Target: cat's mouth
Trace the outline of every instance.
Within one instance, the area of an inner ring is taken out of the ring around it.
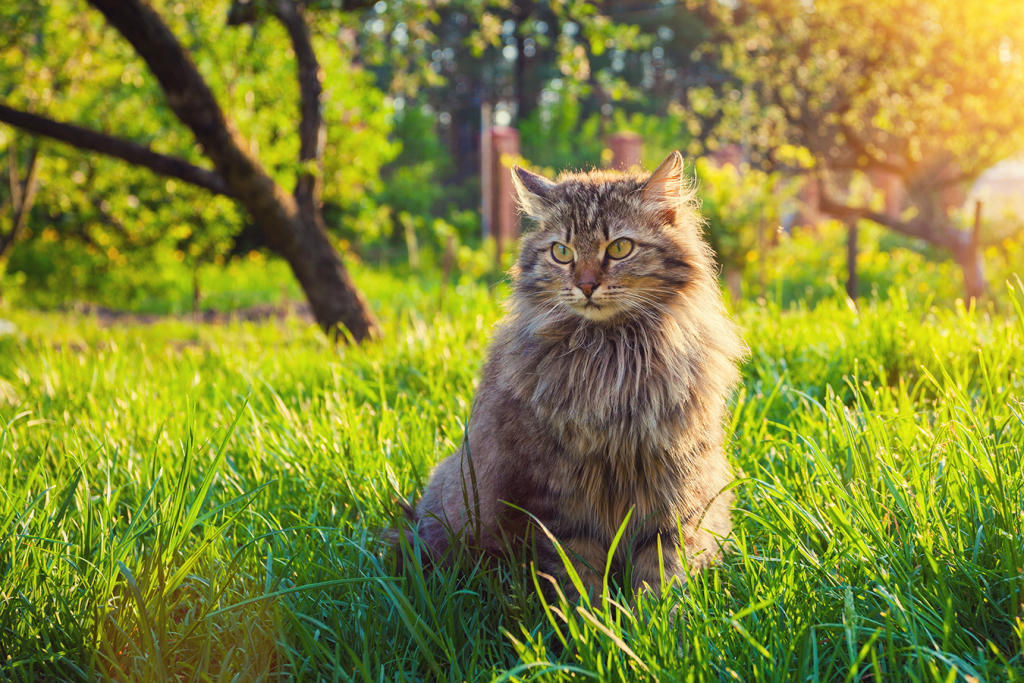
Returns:
[[[599,304],[591,300],[587,300],[581,304],[574,305],[573,308],[578,314],[587,319],[595,321],[606,321],[616,316],[618,312],[618,307],[611,304]]]

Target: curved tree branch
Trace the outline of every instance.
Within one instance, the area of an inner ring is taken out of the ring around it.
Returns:
[[[85,149],[121,159],[130,163],[148,168],[158,174],[176,178],[218,194],[234,197],[233,193],[222,177],[215,172],[201,168],[181,159],[157,153],[146,147],[133,142],[74,125],[55,121],[45,117],[13,109],[0,103],[0,121],[33,134],[55,139],[81,149]]]
[[[891,172],[903,177],[913,172],[912,165],[907,160],[897,157],[895,161],[891,160],[888,154],[885,160],[879,158],[868,149],[868,145],[848,123],[841,121],[839,127],[847,143],[853,150],[855,157],[854,163],[851,167],[866,169],[874,169]],[[863,164],[859,163],[861,157],[867,158],[867,162]]]
[[[294,193],[295,198],[305,219],[321,225],[320,202],[323,154],[326,142],[326,131],[321,108],[322,88],[321,83],[322,71],[313,48],[303,6],[293,0],[278,0],[273,6],[273,13],[288,32],[296,57],[301,100],[300,105],[301,118],[298,129],[300,141],[299,164],[315,163],[316,170],[303,170],[299,175]]]
[[[248,152],[248,144],[225,114],[192,60],[160,17],[149,5],[141,0],[89,0],[116,30],[129,42],[157,79],[173,112],[191,130],[218,172],[234,191],[234,195],[254,214],[273,213],[286,222],[294,214],[294,203],[277,186],[260,164]]]
[[[896,232],[911,238],[922,239],[939,247],[952,247],[953,241],[949,239],[948,231],[934,230],[930,224],[923,221],[914,221],[906,222],[885,214],[876,212],[864,207],[854,207],[835,200],[828,196],[824,188],[823,184],[819,183],[819,210],[825,213],[838,218],[845,218],[853,214],[876,223]]]

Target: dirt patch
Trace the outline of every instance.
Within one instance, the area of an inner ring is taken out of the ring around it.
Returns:
[[[207,310],[181,315],[163,315],[130,313],[92,304],[77,304],[72,310],[77,313],[94,317],[103,326],[126,324],[152,324],[169,320],[190,321],[214,325],[223,325],[234,321],[261,322],[273,319],[282,321],[294,317],[313,324],[315,320],[308,304],[304,302],[291,302],[283,304],[263,304],[227,312],[223,311]]]

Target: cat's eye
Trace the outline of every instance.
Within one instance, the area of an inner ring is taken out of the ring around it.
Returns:
[[[629,255],[632,251],[634,246],[631,240],[624,238],[620,238],[608,246],[606,252],[609,257],[615,259],[622,259]]]
[[[560,243],[554,243],[551,248],[551,252],[552,256],[556,262],[564,264],[570,263],[573,259],[574,255],[572,249],[565,245]]]

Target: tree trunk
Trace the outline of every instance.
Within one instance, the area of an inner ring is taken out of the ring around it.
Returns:
[[[727,288],[729,290],[732,303],[735,306],[740,300],[742,296],[742,270],[735,267],[726,267],[724,270],[724,277]]]
[[[317,322],[331,337],[342,324],[356,341],[379,336],[380,328],[366,301],[355,285],[315,216],[304,215],[294,197],[285,192],[247,151],[248,145],[222,110],[192,61],[156,12],[140,0],[89,0],[124,37],[147,64],[159,82],[175,115],[191,130],[232,194],[261,225],[272,249],[287,261],[306,294]]]
[[[858,216],[849,216],[845,219],[848,229],[847,252],[847,259],[848,277],[846,285],[846,291],[850,299],[856,301],[858,297],[858,290],[859,288],[857,266],[858,246]]]
[[[964,279],[966,302],[970,303],[979,299],[983,296],[987,288],[987,284],[984,272],[984,264],[980,247],[981,215],[982,202],[976,201],[975,216],[972,232],[968,234],[962,232],[957,234],[958,239],[952,248],[954,258],[961,267]]]

